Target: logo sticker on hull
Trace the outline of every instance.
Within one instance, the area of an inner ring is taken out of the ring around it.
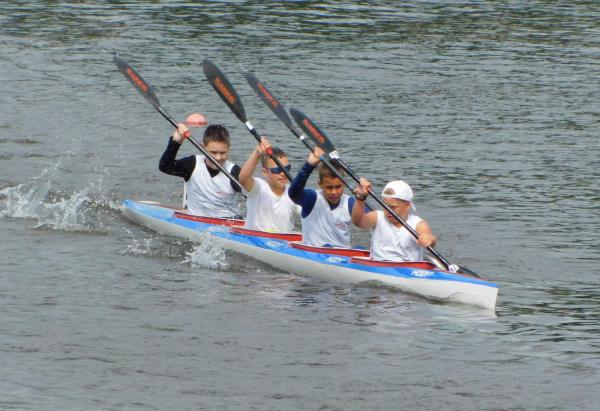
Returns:
[[[266,245],[273,248],[280,248],[284,245],[282,243],[270,240],[266,242]]]
[[[415,270],[411,272],[411,275],[416,276],[414,277],[424,278],[432,276],[434,273],[430,271],[422,270]]]

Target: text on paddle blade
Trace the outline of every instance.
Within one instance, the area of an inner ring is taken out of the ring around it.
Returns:
[[[148,91],[148,85],[130,68],[126,68],[126,73],[128,77],[133,83],[135,85],[141,90],[145,93]]]
[[[227,102],[231,105],[235,103],[236,99],[235,97],[224,83],[220,77],[216,77],[214,83],[217,89],[221,95],[225,98]]]

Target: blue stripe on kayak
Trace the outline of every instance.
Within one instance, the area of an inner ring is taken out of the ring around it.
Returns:
[[[143,215],[167,222],[199,232],[210,232],[213,236],[261,248],[279,252],[288,255],[317,262],[326,265],[340,266],[361,271],[394,277],[417,279],[442,280],[476,284],[488,286],[494,288],[499,288],[496,284],[476,278],[439,271],[402,267],[381,267],[364,265],[350,262],[350,257],[309,252],[291,247],[286,241],[270,238],[259,237],[230,232],[228,227],[209,224],[191,220],[174,217],[174,210],[158,205],[147,204],[125,199],[122,204],[131,210]]]

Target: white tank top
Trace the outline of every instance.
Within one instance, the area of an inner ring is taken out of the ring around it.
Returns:
[[[371,248],[371,258],[377,260],[400,261],[423,261],[423,248],[417,243],[415,238],[411,235],[407,229],[402,226],[397,227],[390,223],[381,210],[377,210],[377,221],[375,226],[372,231]],[[406,221],[409,226],[416,230],[417,224],[423,220],[414,214],[409,214],[408,218]]]
[[[332,210],[329,204],[322,194],[322,190],[317,190],[317,199],[315,204],[309,215],[302,219],[302,227],[303,243],[308,245],[317,246],[322,246],[326,244],[338,247],[351,247],[351,217],[348,208],[348,201],[350,197],[343,193],[340,202],[336,208]]]
[[[292,232],[294,227],[295,216],[300,215],[301,207],[293,202],[288,195],[288,191],[289,185],[285,187],[284,193],[280,196],[273,193],[269,185],[265,180],[254,177],[254,186],[252,190],[247,193],[247,214],[245,227],[249,229],[276,232]]]
[[[196,165],[190,179],[185,183],[186,201],[186,206],[190,212],[197,215],[213,217],[232,217],[238,215],[239,212],[237,207],[236,194],[232,187],[229,179],[224,173],[220,172],[214,177],[211,177],[204,161],[206,156],[200,155],[196,155]],[[234,163],[226,161],[224,167],[229,173],[233,169]]]

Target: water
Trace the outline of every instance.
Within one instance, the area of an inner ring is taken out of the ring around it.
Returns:
[[[596,260],[600,224],[598,62],[600,6],[593,2],[410,2],[397,5],[387,2],[59,2],[4,2],[0,7],[0,254],[3,263],[0,272],[0,408],[24,410],[77,409],[315,409],[592,410],[597,408],[600,361],[598,267]],[[287,274],[204,242],[198,244],[162,237],[125,220],[118,205],[124,198],[151,199],[174,204],[181,200],[181,183],[157,171],[157,162],[172,129],[118,72],[111,60],[115,52],[130,62],[154,86],[163,106],[178,120],[196,110],[232,129],[232,159],[241,164],[255,143],[202,77],[201,62],[206,56],[219,65],[236,87],[254,126],[289,152],[296,171],[307,154],[244,82],[242,71],[251,69],[282,102],[301,109],[329,134],[348,163],[380,188],[387,180],[400,177],[414,186],[419,214],[428,220],[440,238],[439,251],[448,258],[486,275],[501,286],[495,316],[466,307],[436,304],[382,287],[341,285]]]

